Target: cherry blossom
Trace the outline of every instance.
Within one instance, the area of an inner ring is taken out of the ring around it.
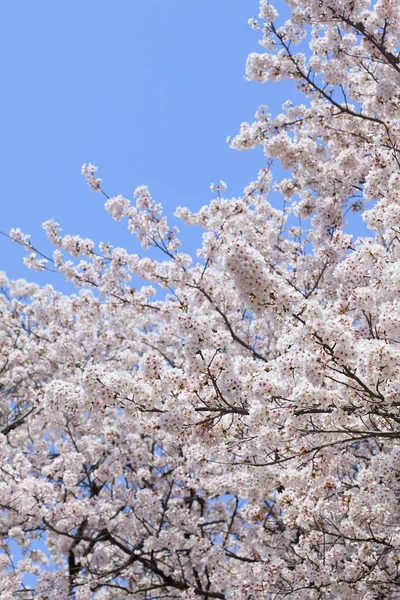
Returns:
[[[238,151],[262,146],[267,162],[239,197],[227,198],[225,181],[210,186],[217,195],[197,212],[179,206],[175,212],[185,226],[202,227],[202,243],[194,257],[182,251],[179,236],[146,186],[137,187],[132,200],[106,192],[93,164],[81,169],[90,187],[106,196],[105,208],[116,222],[124,222],[142,246],[142,255],[67,233],[51,220],[43,226],[55,250],[51,256],[43,255],[28,235],[15,228],[9,236],[28,251],[27,266],[39,270],[53,269],[75,284],[78,291],[70,296],[0,274],[0,366],[1,546],[1,598],[53,599],[156,598],[219,598],[229,600],[373,600],[399,597],[400,584],[400,428],[400,181],[399,177],[400,11],[398,0],[287,0],[290,15],[284,22],[271,2],[261,0],[259,15],[248,22],[260,39],[261,51],[248,56],[246,76],[261,83],[291,79],[303,97],[302,103],[284,102],[281,113],[272,115],[265,104],[258,109],[253,123],[242,123],[229,144]],[[368,233],[357,237],[347,223],[351,212]],[[278,162],[287,171],[282,178],[273,166]]]

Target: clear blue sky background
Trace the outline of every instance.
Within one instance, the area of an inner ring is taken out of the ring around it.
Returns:
[[[224,179],[228,184],[228,195],[238,195],[264,164],[262,151],[237,152],[226,146],[226,137],[236,133],[242,120],[252,120],[258,104],[267,103],[275,113],[293,92],[287,84],[262,86],[244,79],[247,54],[258,49],[259,34],[247,26],[247,20],[258,13],[258,0],[169,0],[0,0],[2,74],[0,161],[1,195],[0,229],[4,231],[16,226],[32,234],[32,239],[41,249],[49,250],[40,226],[45,219],[53,218],[62,224],[64,233],[74,233],[138,250],[138,246],[122,224],[116,224],[104,210],[102,197],[91,192],[80,173],[83,162],[98,164],[105,189],[110,196],[121,193],[130,199],[137,184],[146,184],[170,216],[179,204],[195,209],[211,201],[210,182]],[[23,250],[8,240],[0,238],[0,267],[12,278],[22,277],[44,283],[50,281],[59,289],[66,289],[60,277],[28,271],[22,263]],[[185,237],[187,250],[193,250],[197,235],[192,229]]]

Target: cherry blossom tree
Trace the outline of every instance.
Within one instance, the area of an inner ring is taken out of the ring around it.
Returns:
[[[238,198],[225,198],[226,183],[211,187],[216,199],[196,213],[179,207],[176,214],[187,224],[203,227],[203,240],[196,259],[181,251],[178,233],[169,223],[145,186],[135,189],[135,205],[122,196],[108,196],[93,164],[84,165],[83,173],[92,189],[106,196],[105,208],[116,221],[125,220],[144,250],[158,249],[159,259],[64,234],[52,220],[43,225],[55,251],[45,257],[21,230],[11,230],[10,237],[28,250],[27,266],[38,270],[55,269],[81,290],[67,297],[50,288],[4,280],[1,311],[1,441],[3,481],[0,486],[2,598],[144,598],[305,599],[377,600],[400,598],[400,164],[399,160],[400,58],[400,6],[398,0],[287,0],[291,17],[284,23],[271,3],[261,0],[259,17],[249,24],[261,34],[262,53],[248,56],[247,77],[262,82],[292,79],[305,99],[302,105],[287,101],[276,117],[260,106],[254,124],[244,123],[230,144],[238,150],[263,146],[267,164]],[[346,214],[356,212],[369,234],[358,238],[347,228]],[[271,187],[283,199],[283,209],[275,208],[269,200]],[[277,161],[291,174],[283,180],[274,176]],[[132,287],[138,276],[145,284],[139,289]]]

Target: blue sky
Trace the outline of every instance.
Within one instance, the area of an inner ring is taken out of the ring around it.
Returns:
[[[32,234],[32,239],[41,249],[49,250],[40,226],[45,219],[52,218],[61,223],[64,233],[74,233],[137,250],[137,245],[123,225],[114,223],[104,210],[102,197],[89,191],[79,171],[85,161],[98,165],[105,189],[110,196],[121,193],[130,199],[137,185],[146,184],[170,216],[179,204],[197,208],[211,201],[210,182],[224,179],[228,184],[228,195],[238,195],[265,163],[261,150],[239,153],[226,146],[226,137],[236,133],[242,120],[252,120],[258,105],[266,102],[275,113],[291,93],[287,84],[262,86],[244,79],[247,54],[258,49],[259,32],[255,32],[246,24],[249,18],[258,15],[258,0],[204,0],[200,3],[186,0],[39,0],[2,0],[0,7],[2,70],[0,170],[2,192],[0,228],[4,232],[15,226]],[[63,289],[61,278],[29,271],[22,264],[23,252],[8,240],[0,238],[0,267],[13,278],[22,277],[44,283],[50,280],[58,289]],[[192,230],[186,237],[189,250],[194,250]]]

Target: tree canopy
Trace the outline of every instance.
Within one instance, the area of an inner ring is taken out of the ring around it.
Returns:
[[[305,103],[284,102],[281,115],[270,115],[266,105],[259,108],[254,123],[243,123],[230,145],[239,150],[263,146],[266,165],[238,198],[228,198],[224,181],[212,188],[216,198],[195,214],[188,208],[176,209],[185,226],[198,225],[205,231],[196,258],[180,251],[179,231],[170,225],[145,185],[135,189],[135,205],[121,195],[109,196],[93,164],[83,165],[83,173],[93,190],[106,196],[105,208],[116,221],[125,221],[144,249],[158,249],[159,259],[64,234],[53,220],[43,224],[55,253],[45,257],[25,233],[13,229],[9,236],[28,250],[27,265],[35,270],[55,269],[80,290],[71,295],[1,275],[0,319],[0,528],[1,598],[5,600],[199,599],[254,600],[378,600],[400,598],[400,54],[400,5],[398,0],[286,0],[291,16],[283,23],[272,4],[261,0],[259,17],[248,22],[261,36],[262,51],[248,56],[247,77],[261,82],[293,79]],[[356,212],[369,231],[360,238],[345,223],[349,212]],[[273,176],[277,161],[289,173],[284,179]],[[271,189],[281,198],[281,209],[270,204]],[[144,286],[132,287],[139,276]]]

